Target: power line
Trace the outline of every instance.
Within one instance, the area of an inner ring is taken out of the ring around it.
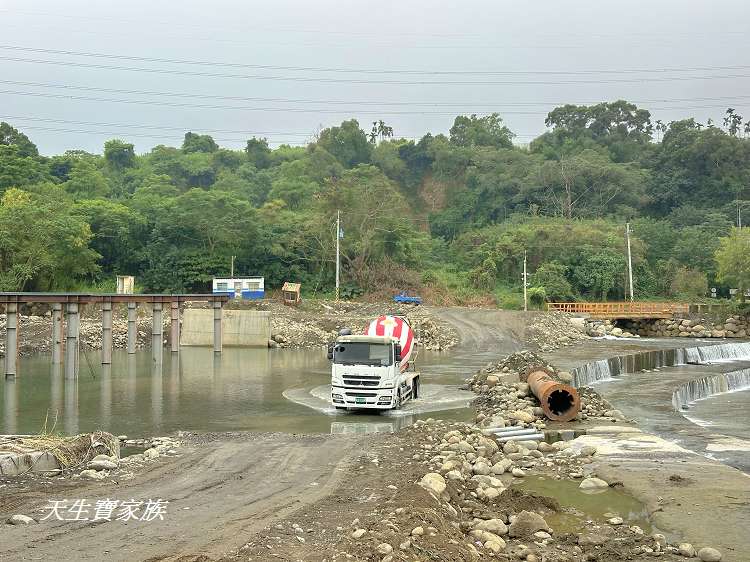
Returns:
[[[221,134],[239,134],[258,135],[271,134],[295,136],[312,136],[314,132],[294,132],[272,131],[234,130],[213,129],[209,130],[199,127],[158,126],[156,125],[113,123],[106,123],[86,121],[78,121],[50,118],[43,118],[31,116],[24,116],[2,115],[0,119],[11,120],[19,120],[39,122],[104,127],[113,127],[132,128],[187,132],[188,131],[202,131]]]
[[[32,97],[113,103],[122,103],[168,107],[177,107],[203,109],[212,109],[265,112],[310,113],[344,115],[349,115],[353,113],[378,116],[393,115],[440,115],[455,116],[457,111],[392,111],[364,110],[345,108],[335,110],[318,108],[260,107],[235,106],[168,102],[153,100],[120,99],[37,92],[9,90],[0,90],[0,94],[17,95]],[[538,116],[539,112],[505,112],[510,114]]]
[[[257,131],[243,130],[226,130],[197,127],[162,126],[138,124],[108,123],[68,120],[52,118],[44,118],[28,116],[20,116],[0,115],[0,119],[18,121],[30,121],[34,123],[44,123],[106,127],[117,127],[164,131],[199,132],[206,134],[218,134],[275,135],[298,136],[310,138],[314,137],[314,132]],[[419,140],[421,136],[411,135],[397,135],[396,139],[413,140]],[[539,134],[524,133],[516,135],[516,138],[525,138],[530,139],[537,138]],[[87,131],[96,134],[116,134],[108,131]],[[18,125],[23,128],[39,128],[35,125]],[[230,142],[238,142],[243,139],[214,139],[218,140],[226,140]]]
[[[107,103],[119,103],[165,107],[174,107],[204,109],[233,110],[251,112],[268,112],[309,113],[350,116],[354,114],[363,115],[372,115],[378,117],[393,115],[431,115],[454,116],[468,112],[454,111],[433,111],[421,110],[401,111],[346,108],[336,109],[281,107],[255,107],[168,102],[155,100],[121,99],[26,91],[8,90],[0,90],[0,94],[15,95],[77,101],[89,101]],[[725,109],[724,105],[707,105],[703,106],[663,107],[650,108],[653,110],[666,111],[705,109]],[[539,117],[539,111],[502,111],[503,115],[522,115]]]
[[[77,129],[59,128],[48,127],[32,125],[24,125],[23,129],[39,130],[41,131],[86,134],[120,136],[119,132],[107,131],[97,131]],[[277,144],[305,144],[298,139],[294,140],[266,139]],[[245,143],[248,138],[214,138],[215,141],[228,142]],[[134,133],[128,133],[128,136],[133,137],[160,139],[165,135],[154,135]]]
[[[36,87],[134,95],[141,95],[233,101],[265,102],[299,104],[344,105],[408,106],[451,107],[467,107],[466,102],[441,102],[419,101],[415,102],[407,101],[402,102],[362,100],[331,100],[327,99],[319,100],[299,98],[253,97],[204,94],[189,92],[170,92],[160,91],[110,88],[52,83],[6,80],[0,79],[0,84],[6,84]],[[738,96],[725,96],[686,98],[666,98],[646,100],[630,100],[633,104],[694,102],[724,100],[733,101],[750,99],[750,95],[740,95]],[[501,107],[558,106],[569,104],[571,102],[553,101],[525,101],[523,102],[478,102],[471,106],[473,111],[478,111],[480,106],[484,106],[496,109]],[[590,105],[599,103],[603,100],[576,101],[573,105]]]
[[[750,65],[739,65],[700,67],[633,68],[617,69],[561,70],[459,70],[387,69],[357,68],[288,66],[239,63],[184,59],[160,58],[85,51],[64,50],[8,45],[0,45],[0,49],[27,52],[131,61],[233,68],[311,72],[358,74],[411,74],[423,76],[479,75],[488,76],[507,75],[511,76],[536,75],[563,75],[584,76],[602,74],[631,74],[635,73],[652,74],[687,72],[709,72],[721,70],[749,70]]]
[[[255,80],[318,83],[386,84],[403,85],[481,86],[504,85],[549,85],[582,84],[627,83],[661,82],[749,78],[749,74],[737,74],[694,76],[681,76],[646,78],[642,77],[634,78],[619,78],[568,80],[482,81],[407,80],[384,80],[314,77],[279,76],[236,74],[227,74],[174,69],[139,67],[134,67],[42,59],[31,59],[15,57],[0,56],[0,60],[23,63],[51,65],[100,70],[110,70],[156,74],[218,78],[246,79]]]

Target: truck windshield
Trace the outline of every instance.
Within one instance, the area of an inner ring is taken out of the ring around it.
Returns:
[[[382,344],[374,344],[362,342],[345,342],[337,344],[335,349],[334,362],[341,364],[365,364],[383,366],[388,366],[393,364],[392,349],[392,345]]]

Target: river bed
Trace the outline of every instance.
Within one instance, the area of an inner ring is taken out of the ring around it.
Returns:
[[[333,432],[392,431],[446,408],[437,402],[430,407],[428,396],[418,409],[399,416],[338,413],[321,408],[312,408],[285,398],[285,393],[305,394],[330,382],[330,366],[323,349],[304,350],[226,349],[216,356],[210,349],[185,347],[178,355],[165,351],[162,366],[154,365],[150,351],[141,351],[133,355],[115,350],[112,366],[100,366],[98,353],[81,353],[79,377],[67,381],[59,366],[53,366],[49,355],[38,355],[22,359],[18,375],[0,384],[0,434],[35,434],[45,430],[73,434],[100,429],[133,437],[142,437],[164,434],[179,430],[210,431],[233,431]],[[466,372],[488,361],[481,354],[422,352],[418,358],[418,369],[423,372],[422,383],[443,396],[462,383]],[[439,416],[445,419],[469,419],[469,410],[452,406]]]

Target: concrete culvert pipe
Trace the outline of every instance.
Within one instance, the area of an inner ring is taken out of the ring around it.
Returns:
[[[539,400],[545,414],[550,420],[566,422],[574,419],[580,410],[580,398],[575,388],[557,381],[552,378],[547,370],[535,369],[528,375],[527,382],[531,391]]]

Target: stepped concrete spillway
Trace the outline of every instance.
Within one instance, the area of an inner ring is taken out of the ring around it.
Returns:
[[[750,389],[750,368],[746,368],[716,375],[703,377],[688,382],[681,385],[673,392],[672,403],[676,411],[681,411],[693,403],[720,394]]]
[[[587,362],[571,369],[574,379],[574,386],[586,386],[600,381],[609,380],[614,376],[646,370],[651,370],[659,368],[730,361],[750,360],[750,342],[730,343],[720,343],[710,342],[703,346],[680,347],[660,349],[649,349]]]
[[[560,353],[548,358],[555,364],[571,371],[576,386],[592,386],[618,409],[638,423],[641,428],[659,435],[697,453],[717,459],[750,474],[750,417],[747,412],[738,411],[732,420],[730,431],[718,432],[713,429],[710,422],[711,409],[704,400],[727,393],[750,389],[750,342],[719,343],[712,341],[697,346],[692,340],[690,346],[682,347],[684,340],[642,340],[612,348],[612,341],[601,347],[599,353],[592,349],[573,352]],[[703,419],[698,421],[689,414],[698,400],[701,405]],[[717,405],[714,409],[716,414],[720,413]]]

